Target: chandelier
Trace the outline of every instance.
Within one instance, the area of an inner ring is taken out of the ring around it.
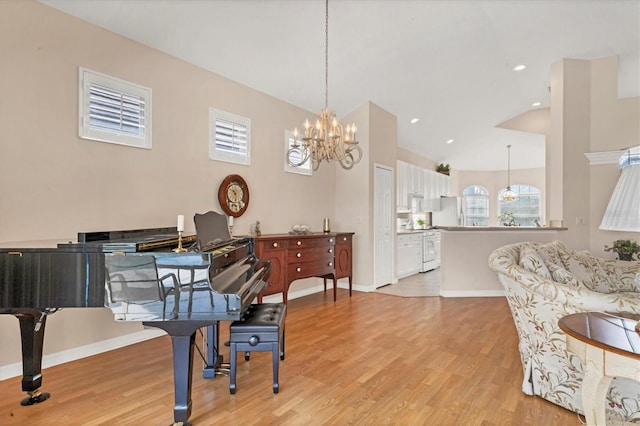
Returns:
[[[297,127],[293,133],[294,141],[287,153],[287,162],[291,167],[300,167],[310,159],[314,170],[318,169],[319,165],[323,160],[328,162],[337,161],[345,169],[350,169],[362,159],[362,151],[356,139],[356,127],[353,123],[344,127],[338,122],[335,112],[328,110],[328,0],[325,0],[325,29],[325,106],[313,126],[307,118],[304,124],[304,133],[299,140]]]
[[[503,192],[501,197],[503,201],[507,202],[511,202],[517,197],[517,193],[516,193],[511,189],[510,182],[510,151],[511,145],[507,145],[508,151],[508,184],[505,191]]]

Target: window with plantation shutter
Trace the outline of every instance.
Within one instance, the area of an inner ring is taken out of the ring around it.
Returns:
[[[312,175],[312,167],[310,158],[304,163],[297,167],[290,165],[287,160],[287,156],[289,151],[294,145],[294,137],[292,131],[286,130],[285,133],[285,145],[284,168],[286,172],[307,175]],[[302,159],[302,152],[293,149],[292,154],[292,162],[299,163]]]
[[[151,149],[152,145],[151,132],[151,89],[80,67],[79,84],[79,134],[81,138]]]
[[[247,165],[251,165],[251,123],[250,119],[212,108],[210,110],[210,127],[209,156],[210,159]]]

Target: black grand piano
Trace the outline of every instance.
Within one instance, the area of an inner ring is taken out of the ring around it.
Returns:
[[[48,316],[65,307],[109,307],[118,321],[141,321],[145,325],[163,329],[172,337],[175,400],[174,423],[187,423],[191,410],[191,382],[196,331],[207,326],[210,342],[205,370],[214,368],[219,360],[217,352],[217,324],[223,320],[232,321],[239,318],[266,284],[271,264],[258,260],[253,253],[253,241],[248,238],[217,240],[203,246],[177,252],[176,247],[195,242],[195,235],[178,239],[177,229],[168,227],[138,230],[84,233],[78,233],[78,241],[53,244],[46,242],[0,245],[0,314],[11,314],[19,319],[22,344],[23,371],[22,390],[29,394],[22,405],[29,405],[46,400],[50,394],[39,391],[42,383],[41,366],[45,327]]]

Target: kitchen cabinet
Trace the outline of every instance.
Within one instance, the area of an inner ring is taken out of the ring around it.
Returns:
[[[423,211],[435,211],[440,210],[440,196],[452,196],[451,185],[451,179],[449,176],[402,161],[397,160],[397,198],[396,206],[398,212],[410,212],[412,207],[411,202],[411,195],[414,194],[424,198],[423,205]]]
[[[422,265],[423,256],[422,255],[422,232],[413,233],[399,234],[397,237],[397,255],[398,259],[397,266],[397,277],[400,279],[420,272]]]
[[[410,210],[408,192],[408,184],[409,164],[398,160],[397,165],[397,206],[397,211],[402,212],[407,212]]]
[[[425,170],[425,211],[436,211],[440,210],[440,196],[451,196],[451,177],[431,170]]]
[[[425,174],[426,170],[418,166],[402,161],[397,161],[397,211],[402,212],[410,212],[412,205],[411,207],[410,195],[416,195],[419,197],[424,197],[425,193]]]

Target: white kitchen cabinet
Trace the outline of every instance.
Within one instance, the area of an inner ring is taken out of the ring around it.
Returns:
[[[424,206],[426,211],[436,211],[440,210],[439,179],[439,173],[429,170],[425,170],[425,202]]]
[[[408,191],[408,186],[409,164],[398,160],[397,165],[397,211],[404,212],[408,212],[410,208],[409,202]]]
[[[406,234],[401,234],[397,236],[397,255],[398,259],[397,266],[397,272],[398,280],[420,272],[422,264],[422,233],[408,233]]]
[[[419,195],[424,196],[424,173],[426,170],[418,166],[412,165],[410,166],[411,174],[411,193]]]

